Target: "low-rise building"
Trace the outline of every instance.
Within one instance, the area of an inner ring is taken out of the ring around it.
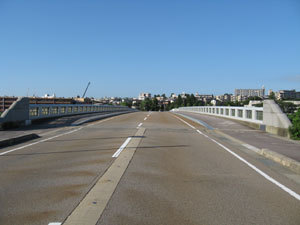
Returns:
[[[151,93],[140,93],[138,97],[138,99],[142,101],[143,100],[151,98]]]
[[[300,99],[300,92],[296,92],[296,90],[294,89],[292,90],[278,90],[280,91],[276,94],[278,95],[276,96],[278,100],[289,99]]]

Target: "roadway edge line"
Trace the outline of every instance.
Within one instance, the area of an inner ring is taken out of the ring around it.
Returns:
[[[234,142],[235,142],[252,151],[268,159],[269,159],[278,164],[285,167],[298,174],[300,174],[300,162],[297,161],[281,154],[265,148],[260,149],[251,145],[226,134],[223,132],[217,129],[213,129],[214,132],[219,134],[229,139]],[[179,115],[187,119],[195,122],[201,124],[199,125],[204,126],[207,128],[206,125],[203,124],[199,121],[195,119],[195,120],[187,116],[183,115],[179,113],[175,113],[173,114]]]
[[[197,131],[199,134],[204,136],[218,145],[238,159],[252,169],[263,177],[267,180],[274,184],[281,189],[296,199],[300,201],[300,195],[284,185],[279,182],[261,170],[257,168],[257,167],[250,163],[242,157],[225,146],[212,138],[206,135],[204,135],[200,130],[199,132]],[[184,121],[184,123],[189,124],[187,125],[192,126],[187,122],[185,121],[180,118],[180,120]],[[174,117],[178,118],[178,117],[174,115]]]
[[[132,159],[135,152],[139,145],[141,140],[141,136],[143,136],[146,129],[141,127],[132,138],[128,144],[125,149],[115,161],[111,165],[93,187],[86,195],[77,206],[65,220],[62,224],[65,225],[95,225],[101,217],[102,214],[116,189],[118,184],[129,165]]]
[[[2,152],[0,152],[0,156],[6,155],[8,153],[17,151],[34,145],[45,142],[49,140],[50,140],[66,135],[76,132],[86,127],[87,127],[102,123],[113,119],[117,117],[110,117],[112,118],[105,119],[95,123],[80,127],[75,129],[71,128],[71,130],[64,133],[60,134],[47,138],[25,145],[12,149]],[[63,129],[64,128],[61,128],[56,131],[59,131]]]

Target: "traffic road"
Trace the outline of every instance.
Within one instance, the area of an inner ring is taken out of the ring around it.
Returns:
[[[24,225],[49,224],[55,222],[68,224],[68,221],[83,219],[86,225],[91,224],[129,224],[246,224],[300,224],[300,184],[297,174],[293,174],[294,180],[284,175],[287,171],[279,166],[271,164],[260,156],[248,153],[233,143],[193,122],[168,112],[139,112],[123,115],[75,127],[66,127],[41,138],[24,144],[0,150],[0,224],[11,225]],[[82,218],[93,209],[98,209],[88,218]]]

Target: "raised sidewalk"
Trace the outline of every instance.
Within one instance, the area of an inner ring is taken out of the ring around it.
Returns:
[[[210,116],[197,113],[183,112],[178,112],[179,115],[184,115],[203,125],[208,129],[212,130],[219,131],[235,139],[240,141],[246,145],[243,146],[248,146],[248,148],[253,150],[284,165],[285,166],[289,167],[295,171],[300,172],[300,142],[281,137],[259,130],[254,129],[235,121],[219,117]]]

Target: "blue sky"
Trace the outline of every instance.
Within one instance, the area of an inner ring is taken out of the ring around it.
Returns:
[[[0,95],[10,95],[23,96],[29,94],[43,95],[46,93],[69,97],[81,95],[90,80],[91,85],[87,95],[96,97],[109,96],[137,96],[139,92],[164,93],[201,93],[214,94],[233,93],[235,88],[259,88],[264,84],[268,90],[295,89],[300,91],[300,0],[208,0],[204,1],[146,0],[95,1],[59,0],[35,0],[0,0]]]

